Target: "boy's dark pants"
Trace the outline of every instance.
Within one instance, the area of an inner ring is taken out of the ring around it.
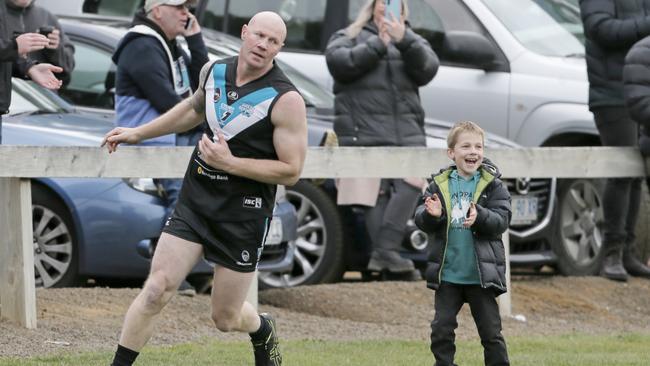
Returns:
[[[458,324],[456,318],[461,308],[465,302],[469,303],[471,312],[477,326],[479,335],[484,349],[484,358],[486,366],[509,365],[505,341],[501,333],[501,320],[497,303],[492,290],[482,288],[478,285],[460,285],[443,282],[435,292],[435,316],[431,324],[431,350],[436,360],[435,366],[452,366],[456,350],[455,343],[455,330]]]

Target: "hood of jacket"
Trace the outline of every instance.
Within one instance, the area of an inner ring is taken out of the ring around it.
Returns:
[[[497,166],[489,159],[484,157],[481,165],[478,170],[482,169],[494,176],[496,178],[500,178],[501,174]],[[454,162],[448,166],[439,170],[439,172],[432,174],[430,180],[433,180],[437,176],[446,172],[450,172],[458,168]]]
[[[141,8],[135,15],[131,25],[133,27],[139,25],[143,25],[149,27],[161,36],[166,41],[168,49],[173,53],[176,48],[176,39],[168,40],[167,37],[160,27],[153,21],[147,17],[145,12]],[[113,62],[117,64],[122,51],[127,44],[138,37],[148,36],[144,34],[135,32],[128,32],[120,41],[112,57]]]

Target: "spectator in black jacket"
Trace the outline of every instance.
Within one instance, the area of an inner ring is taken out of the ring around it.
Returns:
[[[623,89],[623,66],[625,56],[632,45],[646,36],[650,35],[650,0],[580,0],[580,7],[586,41],[586,57],[589,82],[589,106],[594,115],[603,146],[638,146],[638,125],[631,119],[625,104]],[[603,248],[605,255],[600,274],[608,279],[626,281],[629,274],[637,276],[650,277],[650,269],[639,260],[635,253],[635,227],[638,214],[641,194],[641,180],[630,178],[607,179],[603,199],[604,221],[603,234]]]
[[[342,146],[425,146],[424,115],[419,96],[419,88],[433,79],[439,66],[438,58],[427,41],[410,29],[405,20],[408,16],[407,2],[402,2],[402,19],[385,19],[385,0],[369,0],[361,10],[356,20],[348,27],[335,33],[331,38],[325,52],[328,68],[334,79],[335,115],[334,129]],[[407,222],[411,216],[424,186],[424,180],[383,179],[362,189],[370,196],[377,198],[364,204],[374,207],[366,213],[366,225],[373,243],[373,249],[367,269],[387,274],[406,273],[411,275],[398,278],[411,279],[417,275],[412,261],[401,257],[399,253]],[[338,191],[342,194],[348,181],[342,181]],[[338,204],[348,204],[361,202],[343,202],[339,196]],[[372,189],[374,194],[368,193]]]
[[[12,34],[35,33],[47,34],[49,43],[44,49],[28,53],[28,58],[40,63],[49,63],[60,67],[64,70],[56,76],[62,80],[64,85],[68,84],[70,80],[70,75],[74,67],[74,46],[62,30],[57,18],[47,10],[34,4],[35,0],[7,0],[7,25]]]
[[[642,154],[645,158],[650,157],[650,36],[636,43],[630,50],[626,57],[623,72],[624,92],[626,104],[630,115],[639,125],[640,134],[639,141],[639,147]],[[646,183],[650,189],[650,177],[646,177]]]
[[[43,49],[49,42],[47,38],[42,35],[35,33],[29,33],[23,34],[17,37],[13,37],[7,25],[6,16],[7,10],[5,0],[0,0],[0,145],[2,142],[2,115],[7,114],[11,101],[11,79],[12,75],[22,77],[29,77],[41,86],[52,89],[58,89],[61,85],[60,81],[56,79],[53,73],[62,72],[61,68],[48,64],[37,64],[32,61],[28,61],[24,56],[30,52]]]

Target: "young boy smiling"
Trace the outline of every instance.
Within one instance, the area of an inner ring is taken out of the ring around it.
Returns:
[[[433,176],[426,192],[424,202],[416,209],[415,220],[418,227],[435,238],[431,249],[426,272],[427,286],[435,291],[435,317],[431,324],[431,349],[436,361],[435,366],[454,366],[456,317],[465,302],[469,304],[484,350],[485,365],[509,365],[505,341],[501,333],[502,328],[496,297],[507,291],[505,277],[505,252],[501,237],[508,227],[511,216],[510,196],[495,165],[483,157],[484,131],[473,122],[458,122],[450,131],[447,140],[448,146],[447,155],[455,163]]]

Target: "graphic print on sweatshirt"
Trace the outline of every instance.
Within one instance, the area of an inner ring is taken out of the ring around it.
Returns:
[[[206,115],[208,123],[215,137],[219,131],[223,133],[227,141],[256,123],[265,119],[269,114],[271,105],[278,93],[273,87],[267,87],[254,91],[243,96],[235,94],[231,91],[226,92],[226,70],[227,64],[215,64],[210,75],[206,81],[205,88]],[[232,97],[236,95],[237,98]]]
[[[460,192],[458,193],[453,193],[451,196],[452,207],[451,214],[451,229],[465,229],[463,226],[464,221],[468,214],[472,197],[470,192]]]

